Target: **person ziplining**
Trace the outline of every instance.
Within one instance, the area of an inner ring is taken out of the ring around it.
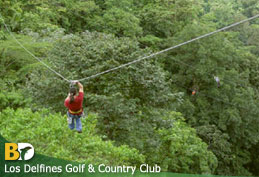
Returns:
[[[220,80],[218,76],[214,76],[214,78],[217,83],[217,87],[220,87]]]
[[[197,91],[194,89],[193,88],[192,92],[193,97],[195,95]]]
[[[72,81],[70,87],[69,93],[67,97],[64,102],[65,107],[69,108],[68,109],[67,114],[67,120],[69,128],[72,130],[75,128],[75,121],[76,123],[76,129],[78,133],[82,133],[82,127],[81,118],[83,115],[84,114],[83,109],[83,100],[84,96],[83,85],[78,81]],[[79,88],[79,92],[78,93],[75,86],[76,84]]]

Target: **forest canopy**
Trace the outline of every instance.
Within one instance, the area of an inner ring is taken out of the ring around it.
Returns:
[[[20,141],[32,143],[42,154],[74,161],[97,164],[105,162],[109,165],[139,165],[143,163],[160,165],[163,171],[182,173],[227,175],[242,176],[259,175],[259,67],[259,18],[252,20],[211,36],[180,47],[152,58],[82,82],[85,88],[84,109],[87,114],[83,122],[83,133],[79,135],[69,130],[66,123],[64,102],[70,85],[45,67],[18,44],[14,37],[30,52],[60,74],[71,80],[81,79],[118,66],[173,46],[228,25],[259,14],[259,1],[255,0],[45,0],[27,0],[0,0],[0,76],[0,134],[10,141]],[[215,77],[220,78],[220,84],[216,82]],[[6,30],[4,22],[12,33]],[[79,155],[72,156],[76,151]],[[73,143],[68,142],[73,138]],[[47,143],[51,145],[46,148]]]

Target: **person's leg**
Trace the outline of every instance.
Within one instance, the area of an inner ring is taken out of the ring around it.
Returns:
[[[72,131],[74,128],[74,119],[73,114],[72,116],[69,112],[67,113],[68,119],[68,126]]]
[[[72,118],[72,121],[70,125],[69,123],[69,127],[72,131],[73,130],[75,126],[74,123],[74,118]]]
[[[81,116],[77,116],[76,121],[76,130],[79,132],[77,133],[82,133],[82,129]]]

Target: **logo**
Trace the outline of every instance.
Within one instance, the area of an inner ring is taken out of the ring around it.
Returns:
[[[5,160],[30,160],[34,155],[34,148],[31,144],[27,143],[5,143]]]

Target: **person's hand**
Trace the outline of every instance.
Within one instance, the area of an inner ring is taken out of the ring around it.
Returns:
[[[78,84],[80,82],[77,80],[73,80],[70,82],[74,85]]]

